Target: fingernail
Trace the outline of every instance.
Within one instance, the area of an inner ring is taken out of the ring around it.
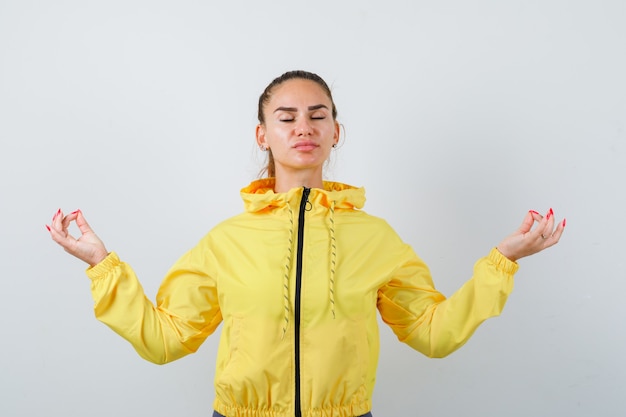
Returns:
[[[75,214],[79,212],[81,210],[75,210],[75,211],[70,214]]]
[[[51,229],[48,225],[45,225],[48,231],[49,231],[50,233]]]
[[[553,213],[553,209],[551,207],[546,217],[548,218],[546,219],[550,219],[552,217]]]
[[[564,217],[562,224],[563,227],[567,226],[566,225],[566,220]]]
[[[538,214],[536,215],[540,214],[536,211],[534,210],[529,210],[529,212],[533,214]]]

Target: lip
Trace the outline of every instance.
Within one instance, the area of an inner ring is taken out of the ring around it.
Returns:
[[[309,151],[315,149],[320,146],[315,142],[313,141],[299,141],[293,145],[293,148],[297,150],[304,151]]]

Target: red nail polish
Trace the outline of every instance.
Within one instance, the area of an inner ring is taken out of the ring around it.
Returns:
[[[564,217],[562,224],[563,227],[567,226],[566,225],[566,220]]]
[[[79,212],[81,210],[75,210],[75,211],[70,214],[75,214]]]
[[[51,229],[48,225],[45,225],[48,231],[49,231],[50,233]]]
[[[546,217],[548,218],[546,219],[550,219],[552,217],[553,213],[553,209],[551,207]]]
[[[540,214],[536,211],[534,210],[529,210],[529,212],[533,214],[538,214],[536,215]]]

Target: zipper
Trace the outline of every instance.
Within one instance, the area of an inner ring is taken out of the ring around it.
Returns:
[[[294,319],[295,323],[294,328],[295,332],[295,417],[302,417],[301,402],[300,365],[300,328],[301,300],[302,272],[304,233],[305,213],[307,206],[309,193],[311,189],[303,186],[303,194],[301,200],[299,209],[298,226],[297,256],[295,298]]]

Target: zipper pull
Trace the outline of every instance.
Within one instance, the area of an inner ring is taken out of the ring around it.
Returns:
[[[312,209],[312,204],[308,199],[311,189],[312,188],[303,187],[303,194],[302,198],[304,202],[305,199],[306,201],[305,211],[311,211]]]

